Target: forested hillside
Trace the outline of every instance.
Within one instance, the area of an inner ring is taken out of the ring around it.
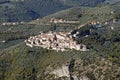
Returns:
[[[33,20],[39,17],[40,17],[40,15],[34,11],[30,9],[29,9],[26,7],[25,7],[23,3],[3,3],[5,4],[0,4],[1,8],[0,6],[0,22],[8,21],[11,22],[24,21],[28,21]]]
[[[1,22],[6,21],[28,21],[43,17],[44,16],[54,13],[58,11],[62,10],[75,6],[86,6],[91,7],[96,6],[104,2],[106,0],[90,0],[92,1],[86,0],[1,0],[0,3],[0,14]]]
[[[69,8],[71,6],[68,6],[63,4],[58,0],[25,0],[23,3],[24,5],[28,7],[28,8],[33,10],[42,16],[45,16],[53,13],[61,10]]]
[[[43,17],[44,16],[50,14],[51,14],[60,10],[62,10],[70,7],[67,7],[69,6],[64,5],[61,3],[56,1],[44,0],[39,0],[33,1],[33,0],[17,1],[17,2],[13,0],[9,1],[4,1],[6,0],[2,1],[1,0],[0,4],[1,2],[0,7],[1,5],[0,10],[0,14],[1,22],[4,21],[13,21],[11,22],[16,21],[28,21]]]
[[[44,22],[50,22],[48,21],[52,18],[62,19],[70,21],[79,21],[81,25],[82,24],[87,23],[94,21],[98,21],[102,22],[110,20],[114,17],[116,16],[116,17],[118,16],[119,18],[119,8],[120,10],[119,6],[111,6],[107,5],[107,6],[90,7],[75,7],[60,11],[57,12],[53,14],[46,16],[39,20],[35,20],[31,22],[35,23]],[[111,14],[112,11],[116,12],[113,14]]]

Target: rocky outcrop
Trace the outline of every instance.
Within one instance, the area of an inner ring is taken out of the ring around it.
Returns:
[[[116,80],[119,80],[119,75],[120,69],[117,65],[113,65],[109,60],[106,60],[102,58],[97,58],[96,61],[92,62],[93,63],[88,63],[82,59],[74,59],[76,60],[72,59],[68,62],[70,63],[66,62],[68,63],[63,63],[61,67],[57,65],[56,64],[53,68],[52,64],[50,67],[49,65],[49,70],[47,67],[45,71],[49,73],[46,74],[50,76],[45,80],[51,80],[50,78],[52,74],[52,80],[109,80],[107,79],[112,80],[114,79],[111,77],[116,77]]]
[[[62,66],[62,67],[51,72],[50,74],[54,74],[56,78],[63,77],[70,77],[70,75],[69,71],[68,66]]]

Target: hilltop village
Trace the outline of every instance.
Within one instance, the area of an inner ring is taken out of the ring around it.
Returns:
[[[42,33],[41,31],[40,35],[35,36],[31,36],[28,40],[25,40],[26,45],[30,47],[38,46],[41,47],[54,50],[59,51],[65,51],[69,49],[73,49],[83,51],[88,51],[87,47],[86,46],[82,44],[78,44],[74,41],[73,40],[72,35],[68,34],[70,33],[64,32],[60,32],[56,33],[58,32],[54,32]]]
[[[30,47],[39,46],[37,47],[42,47],[48,49],[50,49],[58,51],[65,51],[69,49],[73,49],[83,51],[89,51],[89,49],[87,49],[86,45],[82,44],[78,44],[73,40],[73,36],[74,38],[78,36],[76,35],[79,35],[79,32],[75,32],[77,33],[71,35],[71,33],[69,32],[51,32],[51,31],[47,33],[40,32],[40,34],[35,36],[31,36],[29,39],[25,40],[26,45]],[[61,19],[51,18],[49,22],[52,23],[57,23],[55,24],[62,23],[78,23],[75,21],[67,21],[63,19]],[[103,26],[101,25],[105,25],[109,24],[109,22],[101,23],[99,21],[95,22],[97,21],[92,21],[90,24],[94,27],[99,28]],[[86,24],[83,24],[78,27],[79,28],[84,27]],[[83,37],[87,37],[90,35],[86,35]],[[112,26],[111,29],[113,29]]]

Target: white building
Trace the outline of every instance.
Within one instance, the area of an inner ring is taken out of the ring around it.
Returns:
[[[58,32],[60,33],[53,33],[49,32],[51,33],[41,33],[41,34],[36,36],[32,36],[27,40],[25,40],[26,45],[30,47],[37,46],[44,47],[42,48],[52,49],[57,51],[62,50],[60,51],[65,51],[67,49],[73,49],[82,51],[86,51],[87,49],[85,45],[79,44],[78,44],[74,41],[73,40],[71,37],[71,35],[67,36],[69,35],[66,33]],[[84,47],[81,47],[82,46]]]

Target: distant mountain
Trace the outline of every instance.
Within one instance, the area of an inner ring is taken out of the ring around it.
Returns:
[[[30,9],[34,10],[36,12],[42,16],[45,16],[56,12],[64,9],[70,8],[72,6],[66,5],[65,5],[58,0],[25,0],[23,3],[24,5]]]
[[[0,1],[0,22],[7,21],[28,21],[43,17],[44,16],[48,15],[61,10],[69,8],[70,6],[65,5],[60,2],[58,2],[55,0],[24,0],[26,1],[22,0],[10,0],[12,1],[6,0],[2,0],[4,1]]]
[[[35,20],[35,19],[43,17],[54,13],[62,10],[70,8],[74,6],[82,6],[93,7],[105,2],[106,3],[108,3],[108,2],[105,1],[109,1],[110,4],[111,1],[112,3],[115,1],[109,0],[0,0],[0,22],[7,21],[28,21]]]
[[[40,17],[40,15],[34,11],[29,9],[28,8],[23,5],[25,4],[19,3],[3,3],[5,4],[1,4],[0,7],[0,22],[7,21],[11,22],[22,21],[28,21],[33,20],[39,17]]]

